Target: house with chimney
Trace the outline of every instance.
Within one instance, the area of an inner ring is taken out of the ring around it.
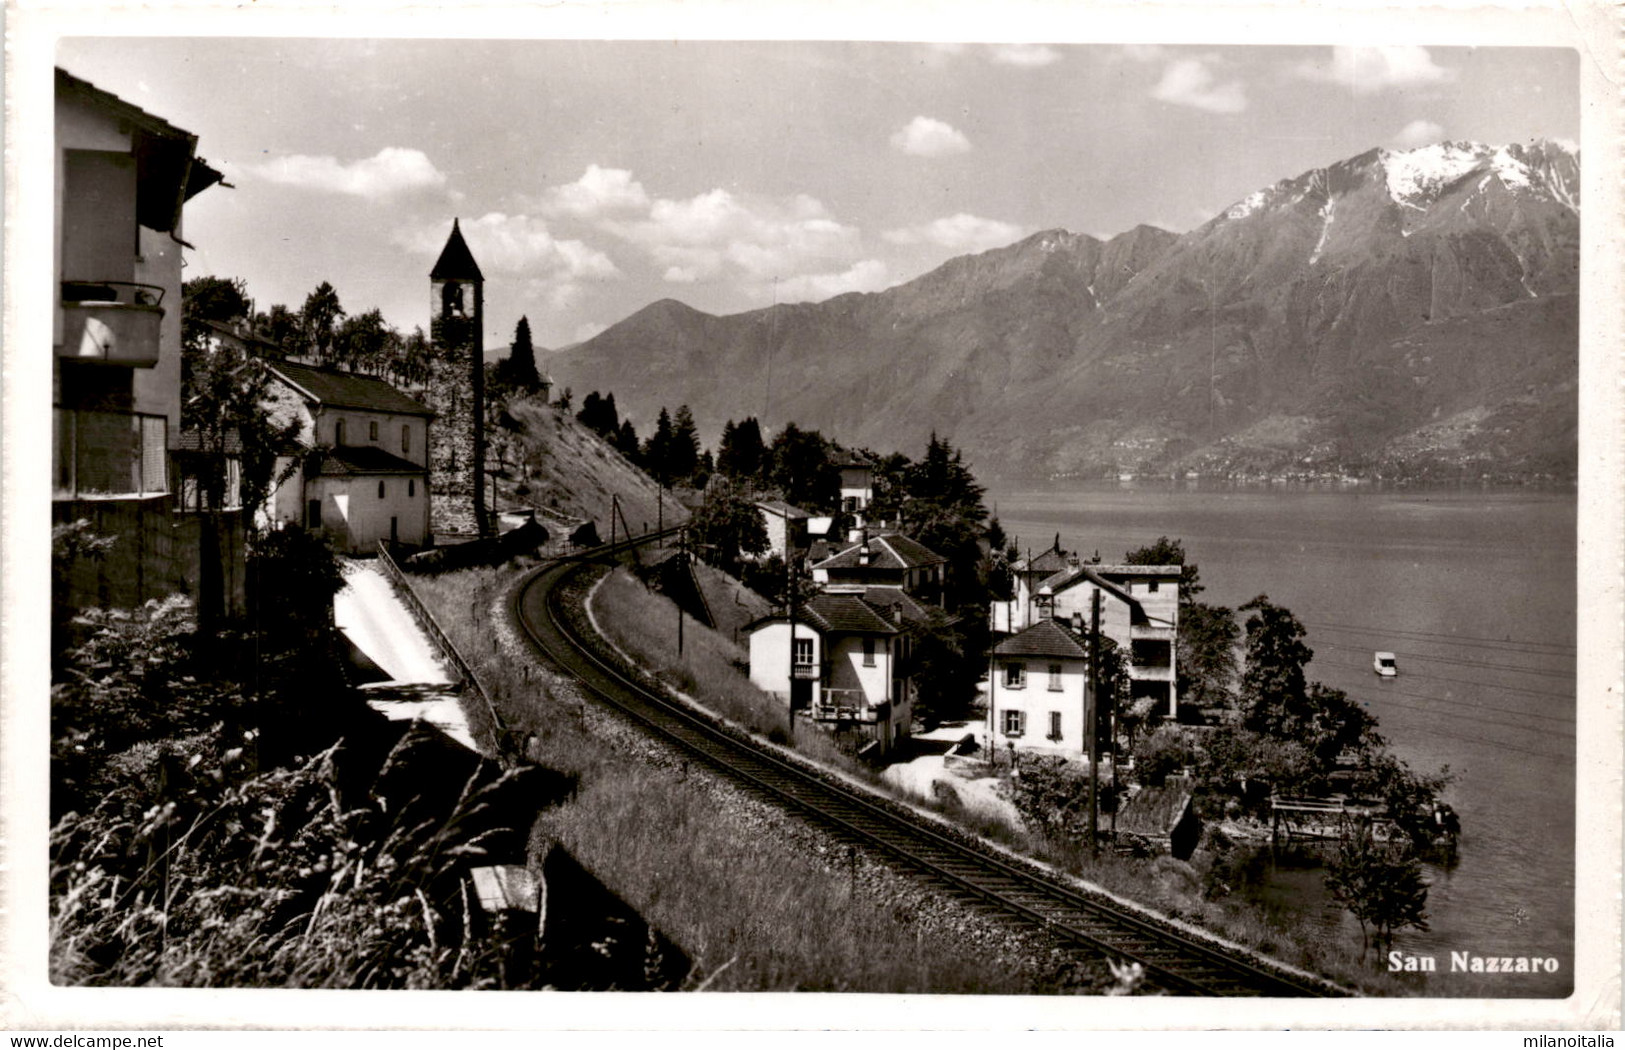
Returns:
[[[999,642],[993,649],[988,692],[988,733],[993,746],[1081,758],[1088,754],[1087,728],[1097,708],[1090,684],[1088,634],[1072,622],[1045,618]]]
[[[838,585],[882,586],[899,588],[924,602],[940,605],[944,591],[946,558],[908,536],[898,533],[869,534],[861,530],[856,539],[816,560],[811,569],[814,582],[831,587]]]
[[[222,179],[198,154],[196,136],[60,68],[55,71],[54,225],[52,339],[52,524],[88,521],[91,533],[115,540],[104,557],[61,564],[54,598],[60,606],[104,605],[126,607],[174,593],[192,593],[212,611],[239,612],[243,597],[243,537],[238,522],[177,515],[175,453],[180,452],[182,265],[182,218],[187,203]]]
[[[292,523],[326,534],[337,550],[361,554],[375,549],[379,541],[408,546],[426,546],[431,542],[429,447],[433,411],[380,378],[290,361],[264,361],[270,377],[267,394],[269,414],[278,424],[299,423],[294,443],[279,454],[275,477],[279,481],[261,512],[267,525]]]
[[[885,755],[911,734],[916,689],[911,666],[913,626],[946,624],[948,617],[939,609],[912,597],[899,587],[847,585],[828,588],[792,609],[782,609],[748,624],[751,681],[760,689],[787,702],[792,710],[839,733],[852,732],[867,740],[877,754]]]
[[[993,603],[991,618],[994,635],[1015,636],[1046,620],[1056,620],[1085,631],[1090,623],[1096,594],[1100,596],[1101,631],[1128,655],[1132,699],[1154,698],[1159,712],[1171,718],[1177,714],[1175,641],[1178,627],[1181,566],[1088,563],[1056,546],[1037,556],[1019,560],[1011,567],[1015,591],[1011,600]]]

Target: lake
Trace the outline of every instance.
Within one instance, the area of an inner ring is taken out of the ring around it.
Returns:
[[[1199,600],[1235,608],[1262,593],[1304,622],[1314,654],[1308,677],[1346,691],[1376,715],[1394,753],[1419,771],[1448,766],[1457,779],[1444,793],[1464,823],[1458,860],[1450,869],[1430,865],[1429,932],[1406,931],[1395,940],[1400,950],[1437,956],[1439,973],[1416,979],[1420,995],[1566,996],[1572,981],[1575,877],[1576,499],[1572,492],[1517,490],[1239,486],[1211,482],[1056,482],[990,486],[988,501],[1023,552],[1047,549],[1059,531],[1063,547],[1110,562],[1164,535],[1181,540],[1206,589]],[[1248,894],[1284,923],[1325,925],[1358,940],[1358,926],[1324,893],[1318,866],[1284,854],[1262,858]],[[1452,950],[1502,956],[1555,956],[1562,966],[1558,974],[1473,976],[1449,974]],[[1395,652],[1400,674],[1380,680],[1371,669],[1375,649]]]

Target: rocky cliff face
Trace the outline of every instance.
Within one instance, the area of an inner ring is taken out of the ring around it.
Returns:
[[[933,272],[886,291],[715,318],[671,300],[656,303],[548,364],[561,384],[615,392],[619,404],[647,420],[662,406],[688,402],[703,423],[755,414],[771,427],[790,419],[878,449],[915,447],[934,429],[967,450],[979,468],[1006,474],[1166,472],[1239,473],[1368,473],[1459,476],[1572,473],[1576,464],[1579,189],[1577,155],[1556,143],[1502,146],[1450,142],[1404,152],[1374,150],[1260,189],[1184,236],[1142,226],[1107,241],[1055,229],[1004,248],[951,260]]]

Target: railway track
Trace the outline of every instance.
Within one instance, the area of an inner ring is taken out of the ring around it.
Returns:
[[[1168,993],[1185,995],[1298,997],[1345,994],[1334,986],[1271,968],[1105,900],[1045,878],[1039,872],[947,834],[864,792],[797,765],[719,728],[681,704],[645,686],[598,653],[565,614],[560,586],[588,566],[584,561],[563,561],[540,567],[515,590],[511,612],[517,625],[540,654],[577,679],[590,694],[642,724],[651,732],[738,783],[824,827],[847,842],[878,850],[892,861],[996,923],[1041,929],[1064,947],[1088,955],[1141,964],[1149,985]]]

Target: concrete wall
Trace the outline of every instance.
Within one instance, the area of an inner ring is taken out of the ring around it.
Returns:
[[[53,526],[88,519],[92,534],[116,538],[112,549],[101,559],[81,558],[68,565],[61,565],[55,602],[77,608],[96,607],[129,608],[179,592],[198,598],[202,574],[202,517],[196,514],[175,514],[170,496],[141,499],[91,499],[54,501],[52,507]],[[245,536],[240,517],[226,513],[218,518],[220,541],[218,566],[224,594],[224,611],[228,617],[245,613]]]
[[[1092,706],[1089,702],[1087,663],[1081,659],[1034,656],[994,656],[989,694],[991,738],[995,750],[1013,742],[1018,749],[1064,754],[1079,758],[1086,753],[1088,719]],[[1026,712],[1025,731],[1019,736],[1006,735],[1004,728],[1004,712],[1012,710]],[[1025,685],[1019,689],[1006,686],[1006,667],[1012,664],[1023,664],[1026,674]],[[1061,712],[1061,734],[1057,741],[1048,738],[1051,712]],[[1060,666],[1059,689],[1051,688],[1049,669],[1052,664]]]
[[[834,637],[829,646],[829,671],[827,685],[833,689],[860,689],[867,704],[877,705],[891,700],[891,682],[894,664],[891,638],[873,637],[874,653],[872,664],[864,663],[863,640],[860,636],[842,635]]]

